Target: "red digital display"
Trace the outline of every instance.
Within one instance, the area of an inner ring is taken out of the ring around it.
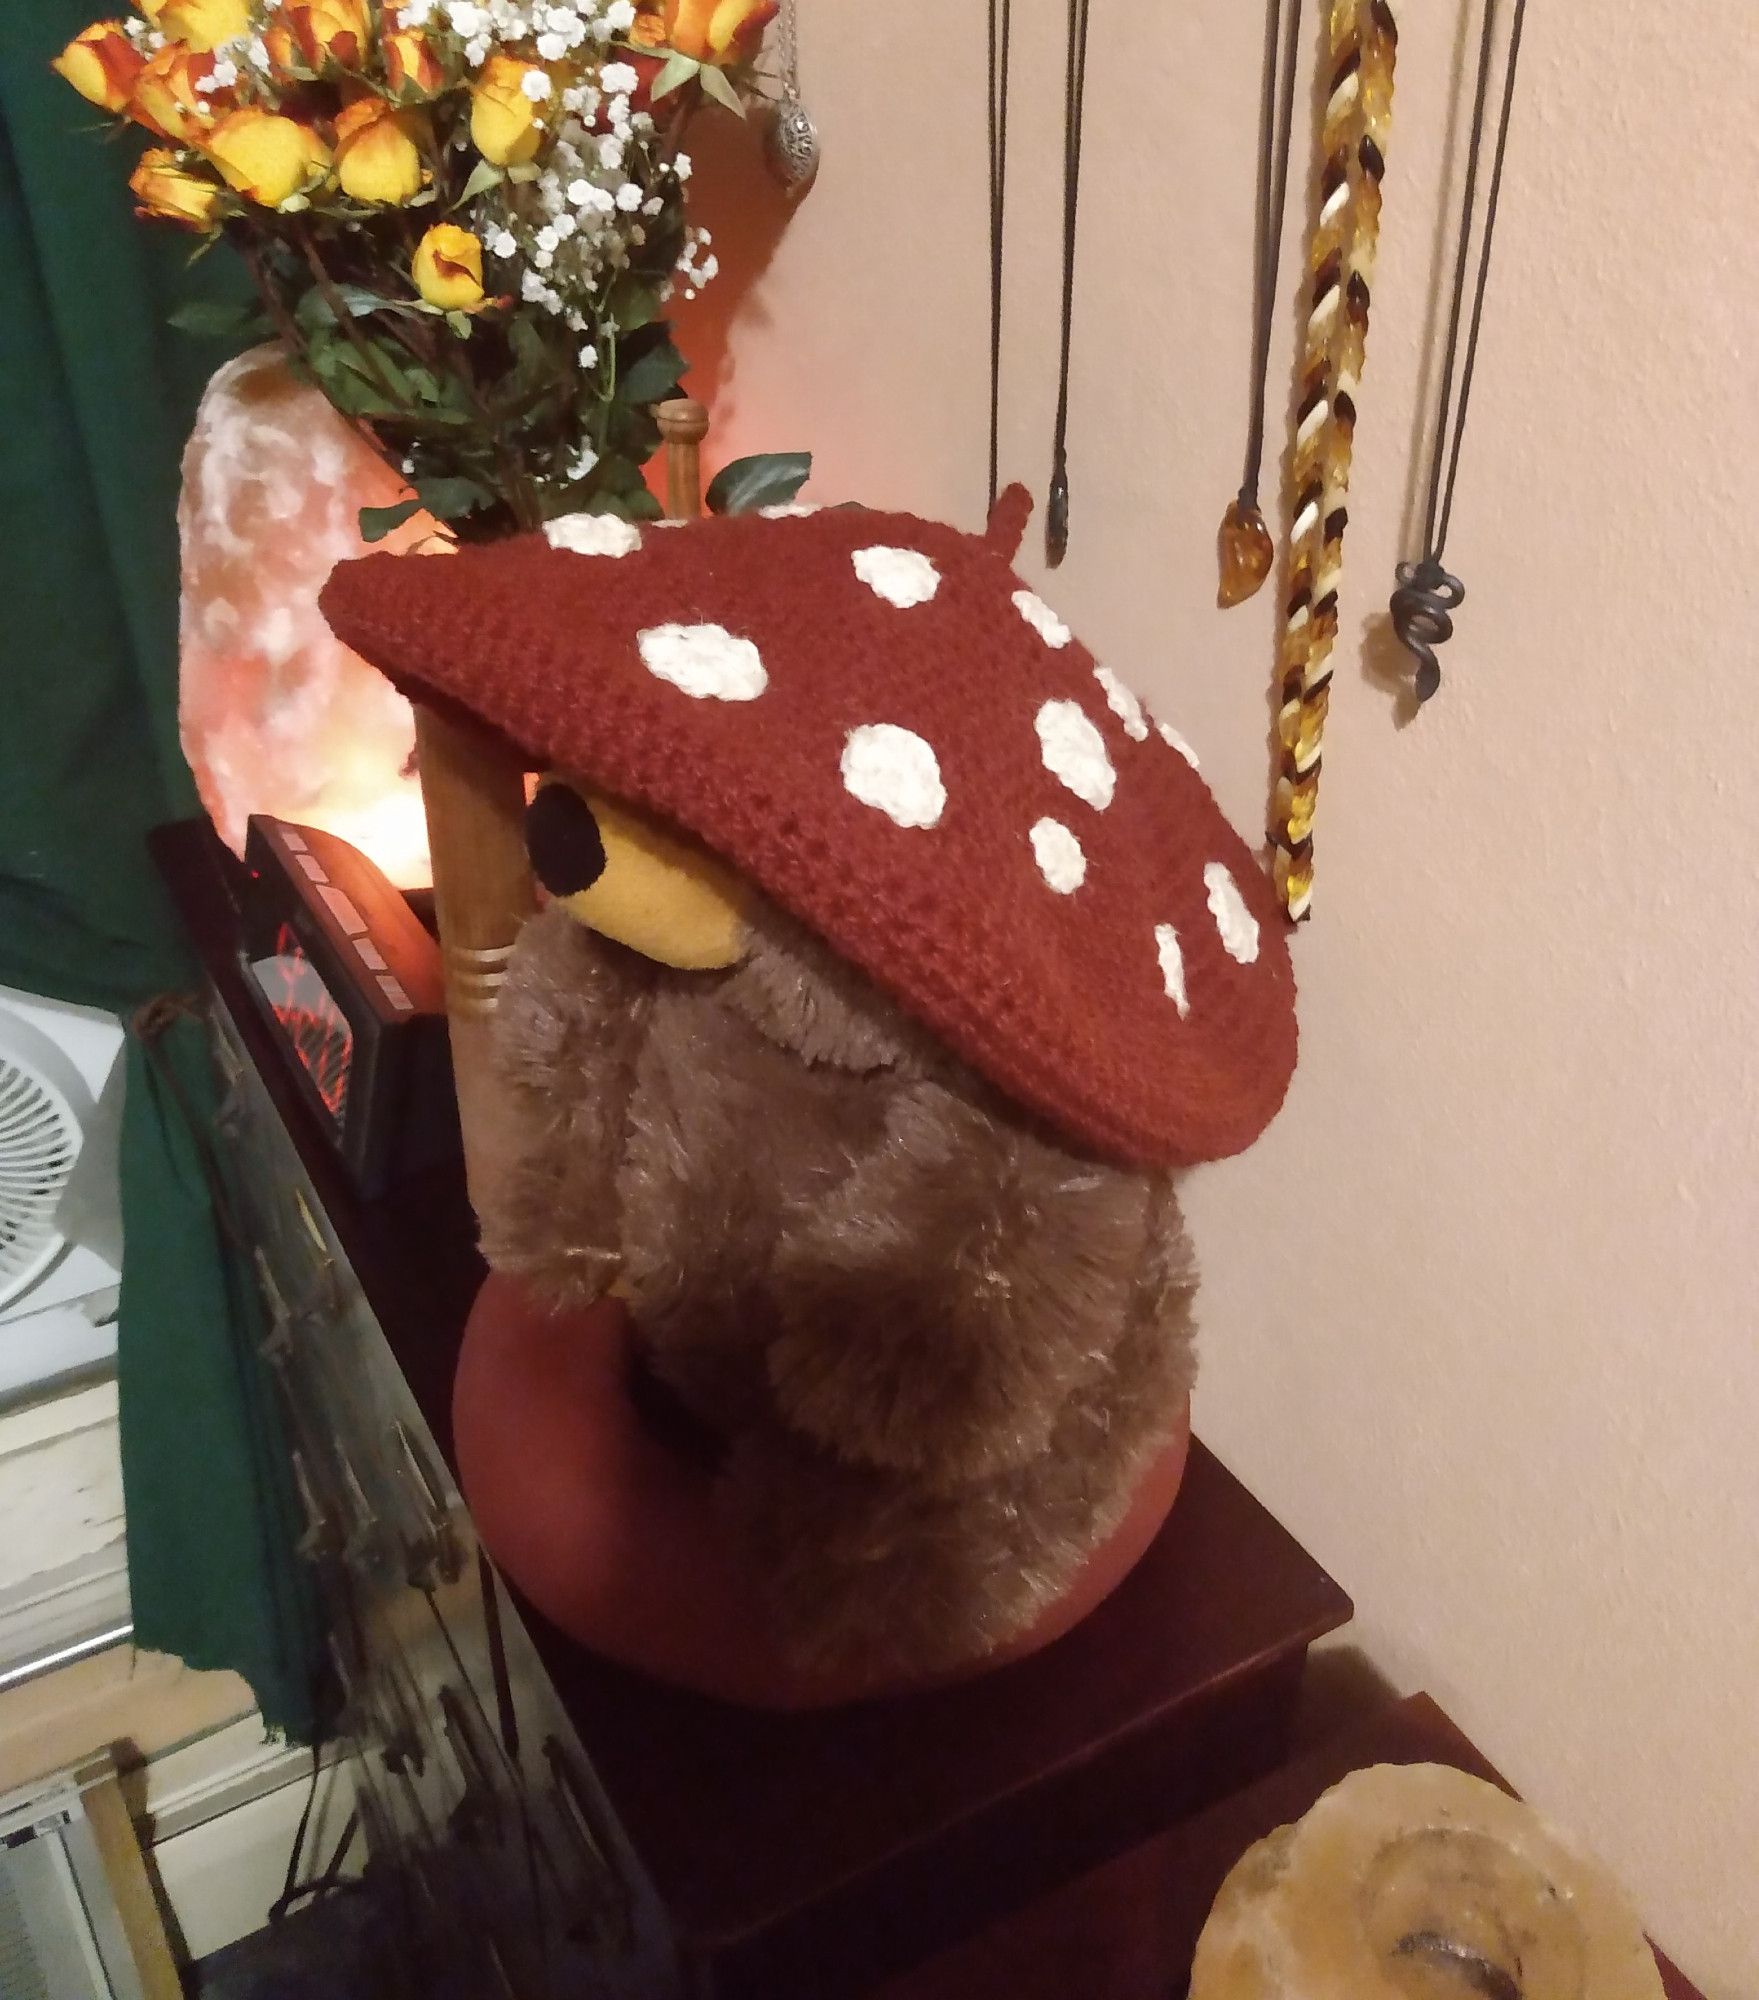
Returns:
[[[272,954],[252,960],[250,969],[282,1031],[328,1112],[340,1126],[346,1108],[353,1053],[353,1031],[290,924],[283,921],[278,928]]]

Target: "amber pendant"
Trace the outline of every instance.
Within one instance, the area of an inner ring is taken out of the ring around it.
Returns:
[[[1252,597],[1268,579],[1274,560],[1274,546],[1259,506],[1236,499],[1227,507],[1218,534],[1219,577],[1217,602],[1221,608],[1230,608]]]

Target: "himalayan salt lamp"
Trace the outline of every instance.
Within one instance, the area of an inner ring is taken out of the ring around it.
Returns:
[[[1629,1903],[1607,1872],[1521,1802],[1465,1772],[1439,1765],[1381,1766],[1353,1773],[1321,1798],[1301,1821],[1278,1830],[1245,1852],[1219,1893],[1195,1952],[1189,2000],[1433,2000],[1476,1993],[1488,2000],[1665,2000],[1659,1972]]]
[[[334,637],[317,607],[318,592],[336,562],[365,553],[356,522],[360,507],[395,504],[408,490],[315,389],[294,379],[275,347],[260,347],[217,371],[203,397],[184,460],[179,519],[181,554],[180,733],[203,803],[226,842],[242,854],[248,814],[262,811],[334,832],[370,856],[399,886],[423,886],[430,878],[420,789],[412,767],[414,728],[410,705],[384,678]],[[431,517],[419,513],[379,545],[400,552],[436,530]]]

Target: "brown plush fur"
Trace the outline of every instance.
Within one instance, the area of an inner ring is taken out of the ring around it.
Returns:
[[[503,1062],[530,1134],[520,1170],[485,1206],[485,1254],[560,1302],[584,1303],[619,1275],[654,1371],[728,1441],[727,1498],[763,1558],[780,1626],[805,1661],[881,1657],[912,1674],[954,1667],[1010,1639],[1061,1595],[1087,1555],[1121,1518],[1138,1477],[1167,1435],[1190,1377],[1193,1274],[1170,1178],[1126,1171],[1078,1154],[951,1057],[809,933],[767,906],[754,915],[751,953],[729,974],[676,973],[649,964],[551,910],[527,924],[498,1013]]]

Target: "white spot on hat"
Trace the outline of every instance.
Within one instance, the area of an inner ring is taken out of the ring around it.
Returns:
[[[1199,760],[1194,750],[1176,729],[1164,722],[1156,722],[1156,733],[1187,762],[1194,771],[1201,770]]]
[[[931,601],[938,589],[941,575],[929,556],[908,548],[877,545],[853,551],[853,567],[859,579],[884,601],[898,608],[907,609]]]
[[[938,823],[946,805],[946,793],[935,752],[925,739],[906,728],[884,723],[863,725],[849,731],[839,765],[845,787],[856,799],[883,812],[901,827],[930,828]]]
[[[1037,866],[1048,885],[1059,894],[1071,894],[1083,884],[1086,871],[1085,854],[1076,835],[1055,819],[1045,817],[1036,822],[1030,830],[1030,841]]]
[[[1094,675],[1112,712],[1123,724],[1126,734],[1134,741],[1144,741],[1149,733],[1147,718],[1140,700],[1110,669],[1102,665],[1095,665]]]
[[[1046,643],[1054,648],[1061,648],[1070,643],[1072,633],[1043,600],[1030,590],[1023,588],[1012,593],[1012,602],[1021,615]]]
[[[822,510],[817,504],[796,503],[765,505],[756,510],[759,517],[766,519],[782,519],[807,518]]]
[[[768,677],[756,645],[715,623],[685,625],[672,623],[642,630],[636,637],[642,661],[653,675],[695,698],[745,702],[759,697],[768,685]]]
[[[1230,871],[1222,863],[1212,862],[1203,869],[1208,905],[1224,948],[1239,964],[1251,964],[1259,955],[1260,927],[1248,908]]]
[[[1173,1001],[1182,1019],[1189,1015],[1190,1006],[1186,988],[1183,955],[1175,926],[1163,923],[1155,927],[1155,940],[1166,993]]]
[[[1099,730],[1077,703],[1065,699],[1046,702],[1038,711],[1035,723],[1045,767],[1078,797],[1098,811],[1109,806],[1115,790],[1115,774]]]
[[[580,512],[552,519],[543,529],[546,541],[553,548],[587,556],[620,558],[634,552],[641,547],[641,533],[634,524],[614,515]]]

